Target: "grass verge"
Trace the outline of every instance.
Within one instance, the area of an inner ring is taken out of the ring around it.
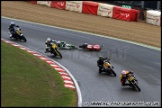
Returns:
[[[40,107],[38,106],[48,107],[52,106],[65,107],[76,107],[77,105],[77,97],[76,92],[68,88],[64,88],[64,83],[61,77],[57,71],[53,69],[50,65],[40,59],[25,51],[8,44],[1,41],[1,107],[12,106],[16,107],[23,106],[27,107],[31,106],[35,106]]]

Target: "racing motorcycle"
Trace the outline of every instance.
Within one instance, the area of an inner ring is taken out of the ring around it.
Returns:
[[[22,41],[27,42],[27,40],[23,34],[22,33],[20,28],[18,26],[15,31],[17,32],[15,34],[11,34],[11,32],[7,32],[11,35],[12,35],[12,37],[16,39],[17,40],[18,40]]]
[[[140,87],[138,86],[138,82],[134,76],[133,74],[129,74],[129,75],[127,79],[129,83],[130,83],[132,87],[138,91],[141,91]]]
[[[102,72],[107,72],[105,73],[111,74],[115,76],[116,76],[116,74],[114,70],[113,71],[114,67],[106,60],[102,61],[104,62],[102,70]]]
[[[103,46],[101,46],[97,44],[91,45],[93,44],[83,45],[85,44],[81,45],[80,44],[79,48],[85,49],[89,51],[100,51],[101,50]]]
[[[54,56],[60,56],[61,59],[62,57],[62,55],[57,47],[56,43],[51,43],[52,47],[51,48],[51,54],[54,54]]]
[[[74,46],[74,45],[66,43],[58,45],[59,49],[68,49],[69,50],[76,49],[78,48]]]

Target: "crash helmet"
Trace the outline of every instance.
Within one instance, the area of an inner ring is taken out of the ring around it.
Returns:
[[[103,59],[103,58],[100,54],[99,59]]]
[[[120,73],[124,74],[127,74],[126,70],[124,70]]]
[[[47,38],[47,41],[48,43],[52,41],[51,38]]]
[[[13,21],[11,21],[11,25],[15,25],[15,22]]]

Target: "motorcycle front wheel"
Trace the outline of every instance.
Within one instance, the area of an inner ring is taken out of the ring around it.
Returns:
[[[27,42],[27,39],[23,36],[20,38],[25,42]]]
[[[114,70],[111,69],[112,74],[116,77],[116,72],[115,74]]]
[[[62,58],[62,54],[56,49],[58,56],[60,56],[60,58]]]
[[[62,58],[62,54],[59,52],[58,51],[60,58]]]
[[[137,84],[134,84],[135,88],[139,91],[141,91],[141,90]]]

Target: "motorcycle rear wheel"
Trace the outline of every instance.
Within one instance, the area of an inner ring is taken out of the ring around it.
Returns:
[[[60,58],[62,58],[62,54],[57,50],[58,56],[60,56]]]

